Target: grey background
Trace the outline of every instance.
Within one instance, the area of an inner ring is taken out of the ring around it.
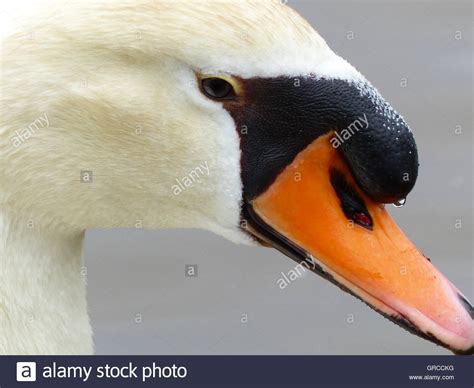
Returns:
[[[88,294],[97,353],[102,354],[449,354],[445,350],[407,333],[326,281],[310,273],[280,291],[276,280],[295,265],[291,261],[273,249],[237,246],[210,233],[192,230],[145,231],[141,230],[88,231],[86,242],[86,261],[88,268]],[[290,4],[311,22],[334,50],[358,68],[382,93],[406,119],[414,130],[419,147],[421,166],[419,180],[403,209],[390,209],[397,221],[415,243],[469,298],[473,298],[472,217],[472,6],[467,2],[333,2],[328,3],[290,0]],[[185,277],[185,264],[198,264],[198,278]],[[462,229],[454,228],[457,219],[462,220]],[[461,31],[462,39],[455,39],[456,31]],[[456,126],[461,126],[462,134],[455,134]]]

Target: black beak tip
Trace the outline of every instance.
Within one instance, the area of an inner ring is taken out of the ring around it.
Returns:
[[[474,353],[474,346],[470,348],[464,351],[465,350],[461,351],[453,351],[454,354],[462,356],[463,355],[473,355]]]
[[[458,297],[461,303],[472,319],[474,320],[474,308],[472,304],[462,295],[458,293]]]

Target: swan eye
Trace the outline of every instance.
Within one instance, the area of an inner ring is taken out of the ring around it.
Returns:
[[[221,78],[215,77],[207,78],[201,81],[203,92],[209,97],[215,99],[223,100],[227,100],[235,98],[236,94],[233,86],[227,81]]]

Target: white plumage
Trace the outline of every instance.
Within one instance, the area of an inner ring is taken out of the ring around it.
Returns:
[[[239,139],[232,117],[219,104],[204,97],[198,87],[195,74],[228,74],[241,77],[288,76],[296,77],[314,73],[321,77],[363,80],[362,76],[350,65],[332,52],[311,26],[292,10],[278,1],[102,1],[35,2],[35,12],[25,8],[27,16],[19,16],[2,31],[0,145],[1,158],[0,183],[0,353],[91,353],[93,349],[91,328],[88,321],[81,249],[85,229],[100,227],[133,227],[139,222],[145,228],[191,227],[208,229],[238,243],[253,243],[238,227],[242,192]],[[210,168],[204,182],[173,196],[172,189],[176,180],[205,162]],[[48,122],[18,146],[13,145],[12,136],[29,127],[40,117],[48,117]],[[92,183],[80,182],[83,171],[92,172]]]

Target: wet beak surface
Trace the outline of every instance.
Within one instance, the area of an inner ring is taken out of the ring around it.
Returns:
[[[471,305],[449,281],[416,248],[394,222],[384,206],[371,200],[359,189],[339,151],[330,144],[332,133],[317,139],[298,155],[292,163],[284,169],[269,188],[250,203],[251,211],[259,226],[253,233],[288,254],[299,256],[298,261],[313,264],[323,274],[342,288],[358,297],[375,309],[410,331],[459,353],[473,353],[474,329]]]

